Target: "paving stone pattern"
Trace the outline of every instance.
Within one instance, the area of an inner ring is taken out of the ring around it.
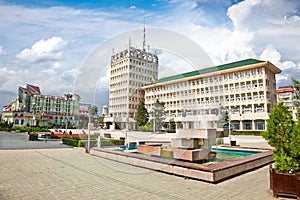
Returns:
[[[107,160],[87,154],[83,148],[67,148],[55,149],[50,149],[0,150],[0,199],[5,200],[26,199],[30,200],[35,199],[121,199],[144,199],[142,200],[170,199],[252,199],[263,200],[274,199],[268,189],[269,187],[268,166],[256,170],[248,173],[237,176],[226,181],[214,184],[172,175],[140,168]]]

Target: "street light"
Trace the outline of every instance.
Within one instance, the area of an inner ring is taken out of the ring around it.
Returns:
[[[25,121],[25,111],[26,105],[23,105],[23,126],[24,128],[26,124]]]
[[[90,153],[90,113],[91,105],[88,105],[88,137],[87,146],[86,153]]]
[[[68,101],[70,106],[70,100],[72,97],[73,96],[72,93],[66,93],[63,95],[67,98],[66,101],[66,129],[65,127],[66,131],[66,134],[68,134],[67,130],[68,128]]]

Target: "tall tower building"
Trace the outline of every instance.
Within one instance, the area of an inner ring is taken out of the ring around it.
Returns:
[[[131,47],[120,52],[116,53],[111,56],[110,81],[110,90],[109,105],[110,119],[105,119],[106,123],[108,120],[113,123],[111,129],[123,129],[127,128],[130,130],[137,128],[135,122],[135,118],[137,107],[141,98],[143,98],[143,90],[140,88],[149,83],[158,76],[158,56],[143,50],[138,49]]]

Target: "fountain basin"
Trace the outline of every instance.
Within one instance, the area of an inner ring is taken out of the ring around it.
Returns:
[[[96,149],[91,149],[91,154],[97,156],[108,159],[123,163],[154,170],[164,172],[181,176],[193,178],[210,182],[215,183],[227,179],[231,177],[263,166],[273,162],[273,151],[266,151],[249,156],[234,160],[214,163],[200,164],[178,160],[169,159],[158,157],[145,156],[138,154],[119,151],[116,151],[112,149]]]

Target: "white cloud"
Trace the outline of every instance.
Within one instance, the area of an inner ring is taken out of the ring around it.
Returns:
[[[4,46],[0,46],[0,56],[7,54],[6,53],[6,52],[3,47]]]
[[[0,27],[0,44],[5,45],[5,50],[9,49],[9,53],[3,54],[4,49],[0,46],[0,56],[2,50],[2,56],[0,62],[0,67],[7,66],[6,71],[0,71],[0,82],[7,82],[0,84],[0,88],[12,87],[13,92],[17,91],[16,83],[23,85],[33,80],[40,86],[43,91],[47,90],[51,93],[62,93],[71,89],[73,81],[77,78],[76,70],[84,59],[97,45],[121,32],[143,27],[143,16],[146,16],[146,27],[160,27],[179,32],[196,41],[208,54],[216,64],[221,64],[250,57],[268,60],[284,71],[278,76],[279,83],[289,80],[291,75],[300,73],[300,44],[300,19],[298,15],[299,1],[276,0],[276,4],[271,0],[245,0],[230,7],[227,13],[221,15],[218,11],[219,5],[211,12],[205,12],[202,2],[210,2],[206,0],[174,0],[168,1],[168,8],[162,12],[154,10],[150,11],[142,10],[133,6],[129,8],[115,8],[108,10],[97,8],[90,10],[61,7],[43,8],[39,7],[33,8],[4,4],[0,1],[0,16],[1,20]],[[169,66],[184,66],[183,60],[161,57],[161,63],[167,72]],[[109,73],[101,77],[100,86],[107,85]],[[28,73],[24,76],[24,63],[31,63]],[[12,58],[17,54],[18,62],[14,62]],[[215,1],[209,5],[216,5]],[[124,48],[128,42],[124,41]],[[2,77],[2,72],[7,75]],[[222,17],[222,23],[218,22]],[[40,41],[41,37],[46,39]],[[42,73],[35,73],[37,70]],[[7,60],[8,64],[2,60]],[[141,30],[141,39],[143,34]],[[51,37],[55,35],[60,37]]]
[[[35,63],[48,61],[52,61],[61,60],[62,58],[62,50],[67,44],[68,43],[61,38],[59,37],[52,37],[52,38],[45,40],[44,39],[40,40],[34,44],[31,48],[27,48],[15,56],[20,60],[23,61],[30,63]]]
[[[270,61],[271,62],[276,65],[280,65],[281,55],[272,45],[268,45],[266,49],[261,53],[260,58],[262,60]]]
[[[59,62],[55,62],[54,64],[53,62],[52,69],[59,69],[63,67],[63,65]]]
[[[28,71],[26,70],[22,70],[16,71],[10,70],[6,67],[2,67],[4,68],[0,68],[0,93],[3,92],[15,93],[17,92],[17,88],[16,84],[22,84],[24,79],[26,79],[27,76],[28,78]]]
[[[291,80],[291,77],[296,77],[294,78],[299,79],[300,66],[300,62],[297,67],[297,65],[295,62],[288,60],[283,61],[281,53],[275,49],[272,45],[268,45],[265,50],[263,50],[259,58],[262,60],[270,61],[273,64],[282,70],[281,74],[278,74],[276,77],[278,83],[281,84],[290,84]]]

